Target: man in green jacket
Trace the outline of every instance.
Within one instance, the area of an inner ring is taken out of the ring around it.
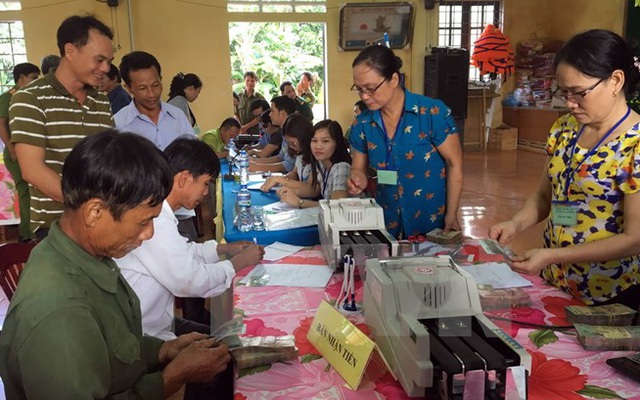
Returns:
[[[64,210],[60,220],[53,223],[48,236],[32,251],[10,305],[0,338],[0,371],[7,400],[72,399],[163,399],[175,392],[185,383],[211,381],[214,376],[226,370],[230,357],[228,348],[199,333],[190,333],[168,342],[142,334],[140,302],[111,257],[123,256],[153,236],[153,219],[159,215],[163,201],[171,190],[173,174],[163,154],[148,140],[138,135],[109,130],[80,140],[68,156],[62,170],[62,189]]]

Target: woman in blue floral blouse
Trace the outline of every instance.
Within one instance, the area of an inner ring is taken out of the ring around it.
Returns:
[[[403,62],[389,48],[382,46],[370,46],[363,50],[353,62],[353,89],[369,109],[359,115],[349,138],[352,148],[352,170],[347,186],[351,195],[361,194],[367,185],[367,166],[377,171],[377,189],[376,200],[383,208],[387,230],[396,237],[405,237],[428,232],[435,228],[443,228],[446,232],[461,229],[457,215],[463,180],[461,144],[449,108],[441,101],[410,92],[401,86],[400,71]]]

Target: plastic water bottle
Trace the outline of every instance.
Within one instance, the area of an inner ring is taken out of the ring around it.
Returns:
[[[251,209],[251,194],[247,188],[248,180],[248,173],[249,161],[248,156],[245,150],[241,150],[238,156],[238,166],[240,170],[240,180],[241,188],[237,195],[237,205],[238,213],[236,217],[236,225],[241,232],[245,232],[250,231],[253,227],[254,218]]]
[[[251,212],[251,195],[249,191],[244,184],[237,195],[237,210],[238,210],[235,221],[235,224],[241,232],[247,232],[253,229],[254,216]]]
[[[249,179],[248,175],[249,163],[249,158],[247,153],[245,150],[241,150],[237,158],[238,162],[238,166],[240,171],[240,183],[243,188],[247,186]]]

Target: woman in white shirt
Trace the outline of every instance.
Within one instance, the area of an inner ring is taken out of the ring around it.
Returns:
[[[348,150],[341,126],[338,122],[328,119],[319,122],[313,126],[313,136],[309,147],[302,149],[303,155],[303,162],[306,158],[311,166],[310,185],[304,185],[296,189],[285,187],[278,191],[281,200],[291,205],[301,208],[317,207],[318,201],[307,199],[312,198],[336,199],[348,197],[346,182],[350,172],[351,157]]]

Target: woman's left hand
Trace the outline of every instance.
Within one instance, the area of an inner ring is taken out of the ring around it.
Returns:
[[[517,272],[528,275],[538,275],[543,268],[553,262],[550,256],[551,254],[551,249],[543,249],[540,248],[527,251],[523,256],[514,256],[512,259],[512,269]]]
[[[295,193],[294,191],[288,188],[281,188],[277,193],[281,200],[282,201],[292,206],[293,206],[297,207],[300,199]]]
[[[445,215],[445,220],[444,233],[448,233],[450,231],[461,231],[462,229],[460,224],[457,218],[457,215]]]

